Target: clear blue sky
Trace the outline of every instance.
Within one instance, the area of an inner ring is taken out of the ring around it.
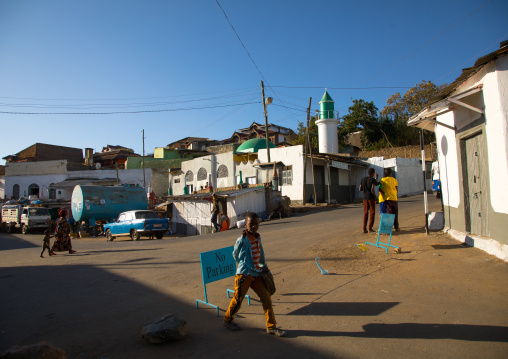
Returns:
[[[142,130],[145,129],[145,151],[152,154],[154,149],[188,136],[226,139],[237,129],[249,126],[253,121],[264,122],[260,88],[261,72],[265,79],[266,95],[275,99],[268,108],[269,122],[296,129],[299,121],[305,121],[305,109],[311,96],[314,111],[327,86],[341,117],[355,98],[373,101],[380,111],[390,96],[399,90],[401,94],[424,79],[439,84],[452,82],[464,68],[472,66],[475,59],[499,48],[499,42],[508,38],[508,2],[504,0],[352,1],[328,1],[218,0],[259,70],[254,65],[215,0],[178,1],[148,0],[99,1],[95,0],[0,0],[0,111],[31,113],[84,113],[139,112],[119,114],[0,114],[0,158],[16,153],[37,142],[81,148],[90,147],[98,151],[108,144],[127,146],[142,154]]]

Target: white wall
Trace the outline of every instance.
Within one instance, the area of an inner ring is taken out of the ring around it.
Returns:
[[[508,191],[504,190],[499,191],[494,189],[506,188],[505,182],[508,177],[508,146],[507,142],[508,136],[508,55],[502,55],[497,61],[489,63],[477,73],[456,89],[455,93],[460,93],[479,84],[483,84],[483,98],[485,107],[486,129],[485,141],[487,145],[490,186],[490,202],[495,212],[508,214]],[[459,165],[455,132],[442,126],[436,126],[436,137],[439,153],[439,160],[443,199],[443,205],[458,208],[461,202]],[[475,111],[459,109],[457,105],[456,110],[437,117],[437,121],[452,126],[457,122],[464,121],[464,116],[475,115]]]
[[[197,234],[200,234],[199,226],[211,226],[211,217],[212,203],[204,200],[194,200],[190,201],[177,201],[173,202],[173,215],[171,224],[171,228],[173,232],[177,231],[177,223],[190,225],[196,228]],[[248,191],[234,196],[227,197],[227,211],[231,226],[235,226],[239,216],[248,211],[257,213],[261,216],[266,215],[266,210],[265,189]]]
[[[211,185],[215,188],[221,188],[235,186],[237,183],[236,176],[238,175],[238,171],[237,167],[240,166],[240,170],[243,170],[242,175],[245,179],[245,175],[250,176],[252,172],[251,165],[239,165],[233,161],[233,153],[230,152],[220,154],[205,156],[182,162],[181,169],[183,173],[176,175],[169,175],[171,187],[174,195],[180,195],[184,194],[184,187],[192,184],[195,191],[196,190],[200,190],[201,186],[205,187],[211,175]],[[217,171],[221,165],[226,166],[228,171],[228,177],[221,178],[217,178]],[[197,176],[200,168],[204,168],[207,173],[207,179],[198,181]],[[191,181],[186,181],[185,176],[188,171],[192,171],[193,177]],[[179,179],[180,183],[175,183],[175,179]]]
[[[408,159],[399,157],[384,160],[382,156],[368,159],[368,160],[379,176],[378,180],[383,179],[384,168],[394,168],[395,172],[395,177],[398,182],[398,196],[411,195],[417,194],[423,192],[423,169],[419,158],[414,158]],[[358,190],[362,178],[366,176],[368,169],[365,169],[363,177],[360,178],[356,177],[356,181],[357,198],[361,198],[361,194]],[[426,188],[430,191],[430,186]]]
[[[496,72],[487,76],[484,83],[485,113],[487,119],[486,123],[487,141],[489,160],[490,184],[490,189],[496,189],[505,188],[506,177],[508,179],[508,65],[508,56],[506,55],[499,57],[495,63],[495,68]],[[503,191],[491,190],[491,203],[495,212],[508,214],[508,190]]]
[[[440,178],[443,205],[455,208],[458,208],[461,202],[461,197],[459,179],[460,178],[458,165],[459,161],[455,137],[455,131],[441,126],[436,126],[436,140],[438,149]],[[454,116],[453,112],[450,112],[438,117],[438,121],[450,126],[454,126]]]
[[[212,203],[205,201],[178,201],[173,203],[173,214],[171,222],[171,229],[174,234],[177,230],[176,223],[191,225],[197,229],[200,225],[211,226],[211,217]]]
[[[0,199],[4,199],[5,195],[5,176],[0,176]]]
[[[277,161],[283,162],[285,166],[292,166],[293,177],[292,180],[292,185],[283,185],[279,187],[282,196],[288,196],[293,201],[303,201],[303,170],[304,166],[303,155],[303,145],[297,145],[299,146],[283,147],[270,149],[270,157],[272,162]],[[258,151],[258,157],[261,163],[267,163],[267,149],[263,149]],[[268,181],[271,181],[271,175],[273,170],[263,171],[268,173],[270,177]],[[312,176],[310,169],[310,163],[307,167],[308,173]],[[279,173],[279,182],[282,178],[281,173]],[[307,174],[307,179],[309,179],[309,174]]]
[[[423,192],[423,171],[422,167],[421,160],[417,158],[396,158],[396,170],[398,185],[398,196],[409,195],[414,195]]]
[[[20,188],[19,195],[28,197],[28,189],[31,184],[37,184],[39,187],[40,199],[48,199],[48,188],[50,184],[59,182],[63,181],[67,178],[67,174],[52,174],[47,175],[34,175],[6,176],[5,179],[5,194],[9,199],[13,194],[13,185],[18,184]],[[61,191],[61,193],[56,192],[56,199],[66,199],[66,194]]]
[[[261,218],[266,215],[266,206],[265,189],[258,190],[245,193],[243,193],[237,196],[227,197],[227,212],[231,222],[231,226],[235,225],[241,215],[248,211],[257,213]]]
[[[52,174],[42,174],[10,176],[5,176],[5,194],[9,199],[12,195],[13,186],[17,183],[20,187],[20,196],[28,196],[28,187],[32,184],[37,184],[39,187],[40,199],[49,199],[48,187],[52,184],[65,181],[66,179],[79,178],[101,179],[112,178],[116,178],[116,170],[87,170],[85,171],[70,171],[66,173]],[[128,170],[118,170],[120,184],[136,184],[143,188],[143,169],[132,169]],[[71,199],[73,188],[68,189],[56,189],[56,199],[69,200]],[[44,162],[33,162],[35,168],[31,168],[30,162],[25,163],[28,173],[38,173],[35,171],[43,166],[39,165]],[[147,189],[151,179],[151,169],[145,169],[145,178]],[[50,162],[58,162],[56,161],[47,161]]]

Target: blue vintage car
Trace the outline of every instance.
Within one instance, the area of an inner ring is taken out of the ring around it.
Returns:
[[[130,236],[134,240],[139,240],[141,236],[150,236],[154,235],[157,239],[162,239],[164,234],[169,230],[169,218],[160,218],[156,212],[147,210],[136,210],[121,213],[115,223],[109,223],[104,225],[104,230],[108,241],[114,240],[115,236]]]

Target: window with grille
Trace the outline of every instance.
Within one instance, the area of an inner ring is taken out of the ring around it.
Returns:
[[[219,178],[223,178],[228,177],[228,168],[224,165],[220,165],[218,168],[217,173],[217,177]]]
[[[283,167],[282,174],[282,185],[291,185],[292,183],[292,166],[285,166],[287,167]]]
[[[206,169],[202,167],[203,168],[200,168],[197,175],[197,179],[198,181],[201,180],[206,180],[207,178],[207,173]]]

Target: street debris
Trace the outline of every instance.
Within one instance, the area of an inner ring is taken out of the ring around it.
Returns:
[[[317,261],[321,259],[319,257],[315,257],[315,260],[318,267],[321,271],[322,276],[323,275],[325,275],[329,274],[328,270],[326,270],[322,269],[322,268],[319,263],[319,262]]]
[[[166,314],[145,325],[142,329],[141,334],[142,338],[153,344],[163,343],[182,339],[183,337],[187,335],[186,321],[172,314]]]

